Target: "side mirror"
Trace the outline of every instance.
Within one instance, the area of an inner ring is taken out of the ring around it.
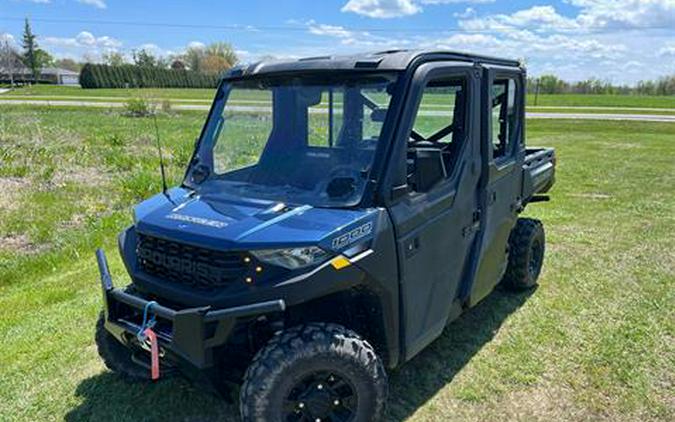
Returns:
[[[197,164],[194,168],[191,173],[190,177],[193,182],[199,184],[203,182],[209,175],[209,171],[208,167],[202,164]]]

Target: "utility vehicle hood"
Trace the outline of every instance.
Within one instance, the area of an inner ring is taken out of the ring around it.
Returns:
[[[317,245],[327,250],[338,252],[358,243],[369,240],[373,236],[378,209],[353,210],[320,208],[299,204],[285,204],[273,201],[252,199],[222,195],[200,196],[195,192],[181,188],[173,188],[165,194],[159,194],[139,204],[134,211],[136,230],[141,233],[218,250],[242,250]]]

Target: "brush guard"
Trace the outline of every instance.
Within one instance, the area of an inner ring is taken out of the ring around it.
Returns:
[[[148,351],[148,345],[138,342],[136,335],[143,326],[139,316],[151,305],[151,311],[157,321],[154,330],[159,348],[160,359],[167,359],[177,363],[189,363],[192,367],[201,370],[214,366],[214,349],[226,343],[238,319],[277,312],[283,312],[286,308],[284,300],[281,299],[222,309],[212,309],[208,306],[176,310],[144,298],[119,288],[114,287],[107,260],[103,251],[99,248],[96,253],[102,288],[106,330],[126,346],[136,345]]]

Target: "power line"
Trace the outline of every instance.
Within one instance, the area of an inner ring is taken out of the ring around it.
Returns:
[[[272,32],[305,32],[311,27],[322,29],[319,23],[309,23],[304,26],[289,26],[230,24],[222,24],[218,25],[210,24],[177,23],[169,22],[129,21],[69,19],[31,17],[30,21],[48,23],[64,23],[94,25],[153,27],[197,29],[209,29],[231,31]],[[409,33],[432,32],[461,33],[490,33],[502,30],[530,30],[535,28],[492,25],[488,28],[477,29],[451,28],[439,28],[423,27],[413,28],[409,27],[402,29],[367,27],[350,27],[338,26],[341,30],[357,32],[390,33]],[[644,25],[627,28],[585,27],[583,31],[595,33],[608,33],[632,30],[673,29],[670,25]],[[25,17],[0,16],[0,20],[9,21],[23,21]],[[556,28],[561,32],[571,31],[575,28]]]

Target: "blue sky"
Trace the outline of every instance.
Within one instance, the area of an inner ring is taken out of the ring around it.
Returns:
[[[195,2],[167,0],[0,0],[0,37],[19,43],[23,25],[22,18],[29,16],[40,45],[59,57],[98,59],[104,52],[114,50],[129,55],[134,49],[145,48],[163,55],[178,54],[188,46],[224,40],[232,43],[243,61],[253,61],[262,56],[291,57],[335,53],[344,53],[399,48],[443,48],[524,59],[531,74],[554,73],[566,79],[575,80],[596,77],[618,83],[628,83],[675,73],[675,0],[562,0],[558,1],[434,0],[289,0],[203,1]]]

